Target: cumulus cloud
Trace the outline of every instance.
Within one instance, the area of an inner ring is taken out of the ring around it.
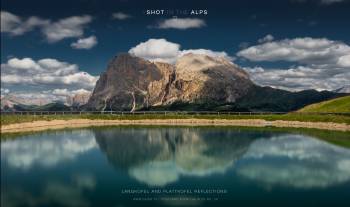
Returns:
[[[88,15],[78,16],[74,16],[62,19],[55,22],[49,19],[44,19],[34,16],[29,17],[25,19],[6,11],[1,11],[1,32],[8,33],[12,35],[21,35],[27,32],[31,31],[36,28],[40,29],[43,35],[44,35],[48,42],[56,42],[66,38],[79,37],[83,36],[86,25],[92,21],[92,17]]]
[[[99,76],[93,76],[86,72],[80,71],[77,65],[50,58],[42,59],[36,61],[30,58],[12,58],[5,63],[1,64],[1,82],[3,86],[11,90],[10,94],[22,103],[34,104],[35,105],[40,105],[55,101],[60,101],[65,102],[68,96],[71,96],[79,93],[88,92],[92,90]]]
[[[71,47],[75,49],[90,49],[94,47],[98,42],[97,43],[97,38],[94,36],[90,36],[90,37],[78,39],[77,41],[71,44]]]
[[[64,96],[65,97],[75,95],[77,94],[90,93],[90,91],[85,89],[71,90],[65,88],[63,89],[54,89],[52,92],[52,94],[60,96]]]
[[[168,41],[165,39],[150,39],[140,43],[136,46],[130,49],[129,53],[135,56],[141,57],[147,59],[151,61],[155,61],[171,63],[175,63],[178,58],[186,54],[190,53],[197,54],[201,54],[216,57],[220,57],[225,58],[229,60],[233,60],[233,58],[229,56],[226,52],[220,51],[214,51],[206,49],[196,49],[180,50],[181,46],[179,44]]]
[[[160,21],[156,27],[156,28],[163,29],[177,29],[184,30],[192,28],[200,28],[206,26],[206,24],[204,20],[197,18],[170,18],[172,19],[167,19]]]
[[[41,27],[49,24],[49,21],[34,16],[30,17],[26,20],[22,20],[20,17],[13,14],[5,11],[1,11],[1,32],[5,32],[15,36],[24,34],[24,33],[32,30],[37,27]]]
[[[330,40],[325,38],[314,38],[306,37],[304,38],[287,39],[276,41],[272,41],[249,47],[238,52],[237,56],[253,61],[283,61],[295,63],[300,65],[293,65],[286,68],[263,68],[259,66],[245,68],[251,75],[251,77],[256,83],[294,91],[307,89],[328,90],[334,90],[347,84],[350,77],[350,63],[349,59],[350,55],[350,46],[342,42]]]
[[[87,73],[79,70],[77,65],[59,61],[55,59],[48,58],[35,61],[30,58],[17,59],[19,58],[12,58],[6,62],[8,63],[1,64],[1,82],[4,84],[14,84],[51,85],[59,85],[66,86],[73,85],[76,87],[85,88],[89,89],[93,88],[98,78]]]
[[[349,55],[345,55],[340,57],[338,60],[337,64],[340,66],[345,67],[350,67],[350,53]]]
[[[0,15],[1,17],[1,32],[10,32],[14,29],[18,27],[22,22],[21,19],[17,16],[5,11],[1,11]]]
[[[324,38],[314,38],[306,37],[304,38],[286,39],[278,41],[268,42],[258,45],[252,46],[238,52],[237,55],[245,58],[252,61],[288,61],[301,63],[314,64],[325,64],[336,63],[340,57],[346,55],[350,53],[350,46],[342,42],[335,41]]]
[[[58,21],[51,24],[47,25],[43,28],[43,33],[49,42],[56,42],[61,40],[65,38],[77,37],[81,37],[84,33],[84,27],[89,23],[92,21],[92,17],[88,15],[83,15],[85,16],[74,16],[62,19]]]
[[[130,54],[150,60],[155,61],[169,62],[173,62],[175,58],[179,55],[180,51],[180,46],[179,44],[170,42],[165,39],[150,39],[145,42],[141,42],[136,46],[130,49],[129,52]]]
[[[269,34],[264,37],[258,40],[258,43],[261,43],[270,42],[275,39],[274,38],[271,34]]]
[[[130,17],[132,16],[125,13],[121,12],[117,12],[112,14],[112,19],[123,20],[130,18],[132,18]]]
[[[339,88],[345,85],[347,85],[350,79],[350,71],[345,68],[322,68],[321,66],[317,67],[299,66],[287,68],[263,68],[258,66],[256,67],[246,67],[244,68],[250,75],[253,81],[260,85],[283,89],[293,91],[297,91],[309,89],[324,90],[329,90],[331,91]]]

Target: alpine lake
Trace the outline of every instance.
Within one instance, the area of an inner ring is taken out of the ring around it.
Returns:
[[[350,206],[350,132],[342,132],[315,130],[267,128],[229,127],[121,126],[98,127],[75,129],[54,130],[34,133],[4,135],[1,142],[1,207],[64,206],[71,207],[90,206],[106,207],[139,206],[308,206]]]

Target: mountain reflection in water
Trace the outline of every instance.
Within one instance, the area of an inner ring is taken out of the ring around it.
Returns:
[[[223,173],[230,167],[246,152],[249,146],[256,138],[256,134],[242,133],[236,131],[208,130],[201,128],[164,128],[144,129],[140,128],[130,129],[120,128],[101,131],[101,130],[94,131],[97,143],[102,151],[105,152],[111,164],[117,168],[123,169],[127,170],[130,176],[151,186],[163,186],[179,179],[180,175],[189,175],[202,176],[209,175],[213,173]]]
[[[289,206],[298,206],[299,202],[330,206],[349,206],[346,195],[350,189],[350,149],[337,146],[305,134],[267,130],[247,129],[224,127],[139,127],[108,127],[55,131],[27,135],[1,141],[1,206],[131,206],[137,206],[132,199],[134,195],[126,195],[121,193],[123,189],[203,189],[212,188],[227,189],[228,194],[221,197],[218,206],[231,206],[232,202],[242,206],[280,206],[281,202]],[[150,206],[175,205],[177,201],[155,202],[145,203]],[[207,206],[212,206],[207,201],[179,203],[181,204]],[[186,195],[191,198],[197,195]],[[183,195],[168,195],[174,197]]]

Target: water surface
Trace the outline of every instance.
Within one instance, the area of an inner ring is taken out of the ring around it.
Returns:
[[[53,131],[19,136],[1,142],[1,206],[7,207],[18,206],[102,206],[192,206],[350,206],[348,197],[350,190],[350,149],[335,145],[304,133],[289,131],[262,130],[245,128],[216,127],[103,127],[99,128]],[[331,140],[348,134],[330,133],[326,137]]]

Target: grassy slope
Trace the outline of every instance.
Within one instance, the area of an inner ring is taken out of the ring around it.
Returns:
[[[96,115],[92,114],[76,115],[41,115],[43,116],[35,115],[37,116],[29,115],[5,115],[1,116],[1,124],[4,125],[16,123],[30,122],[40,120],[55,120],[84,119],[105,119],[109,120],[118,119],[132,120],[143,119],[187,119],[191,118],[206,119],[262,119],[270,121],[277,120],[297,121],[316,122],[324,122],[345,123],[350,124],[350,116],[330,115],[315,115],[297,114],[275,115],[186,115],[174,114],[170,113],[166,115],[153,114],[155,115],[150,114],[142,115],[144,114],[134,115]]]
[[[314,104],[309,105],[299,110],[299,112],[330,112],[335,113],[346,112],[350,113],[350,96],[344,96],[346,97],[342,97]]]

